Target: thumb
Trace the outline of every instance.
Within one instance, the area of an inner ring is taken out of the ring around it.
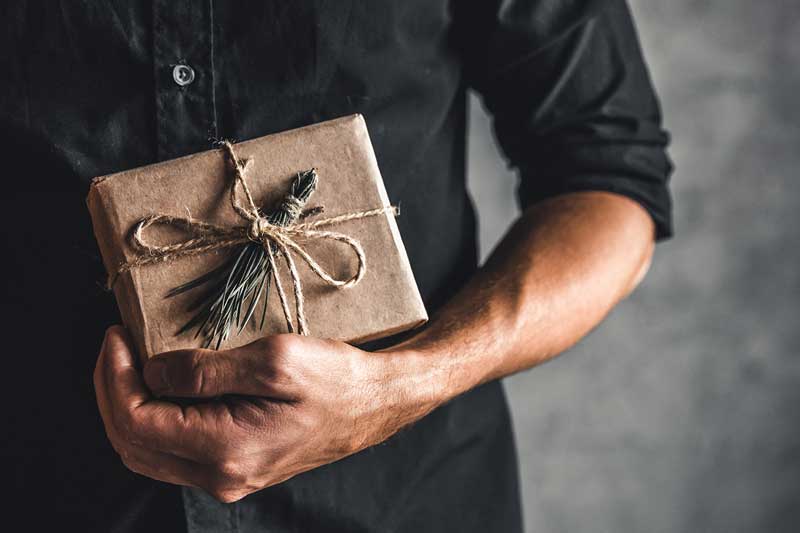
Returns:
[[[276,397],[276,392],[270,384],[269,357],[257,342],[234,350],[218,351],[202,349],[182,350],[167,352],[154,356],[145,363],[143,375],[147,386],[155,395],[192,398],[211,398],[228,394],[265,397]]]

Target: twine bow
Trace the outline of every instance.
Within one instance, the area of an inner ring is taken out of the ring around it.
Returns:
[[[285,226],[271,223],[257,207],[244,176],[252,160],[238,158],[230,142],[222,140],[221,145],[234,170],[234,180],[230,189],[231,208],[247,223],[241,226],[224,227],[187,217],[179,217],[163,214],[156,214],[144,218],[137,223],[132,234],[132,243],[138,253],[136,257],[120,265],[116,272],[109,276],[108,287],[112,286],[119,275],[136,268],[164,261],[169,261],[253,242],[261,244],[267,256],[289,333],[295,331],[289,303],[277,268],[276,253],[283,257],[290,275],[294,297],[297,332],[302,335],[309,335],[309,328],[305,317],[303,288],[293,253],[303,260],[314,274],[328,285],[341,289],[352,287],[362,279],[367,269],[365,253],[359,242],[343,233],[317,229],[342,223],[391,213],[397,215],[398,211],[395,206],[386,206],[368,210],[350,212],[305,223],[295,223],[302,217],[304,201],[291,194],[284,198],[281,208],[290,218]],[[337,279],[324,268],[298,243],[296,239],[337,241],[347,245],[357,259],[356,273],[346,279]],[[147,229],[158,225],[167,226],[187,232],[188,237],[177,242],[161,245],[149,243],[145,235]],[[313,168],[314,180],[316,184],[316,173]],[[244,196],[244,206],[240,198]]]

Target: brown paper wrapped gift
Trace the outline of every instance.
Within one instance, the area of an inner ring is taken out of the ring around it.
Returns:
[[[295,257],[297,281],[302,289],[302,307],[309,335],[357,343],[386,336],[423,324],[427,318],[390,206],[363,118],[353,115],[95,179],[87,200],[100,250],[123,318],[141,354],[147,357],[164,351],[202,346],[205,339],[194,330],[177,333],[193,317],[191,306],[204,289],[198,288],[167,298],[169,291],[230,261],[237,247],[215,247],[185,256],[174,254],[148,262],[148,253],[135,244],[136,228],[150,217],[159,216],[161,220],[189,220],[247,234],[246,229],[253,221],[244,220],[232,204],[239,201],[247,212],[247,194],[240,188],[235,199],[230,192],[236,181],[237,160],[251,200],[265,214],[282,201],[298,173],[315,168],[319,182],[304,208],[313,214],[295,223],[311,227],[315,221],[337,219],[337,224],[311,229],[345,235],[363,251],[363,277],[351,287],[334,287],[316,274],[302,258]],[[275,248],[277,283],[271,283],[266,315],[260,309],[238,334],[234,331],[221,347],[229,348],[245,344],[263,335],[287,331],[292,318],[298,319],[291,267]],[[292,241],[335,280],[350,280],[359,267],[358,255],[346,241],[291,233]],[[194,235],[179,223],[157,224],[146,228],[148,241],[162,247],[187,241]],[[369,216],[343,221],[341,215],[365,213]],[[276,294],[279,285],[283,285],[284,303]],[[290,256],[298,250],[289,248]]]

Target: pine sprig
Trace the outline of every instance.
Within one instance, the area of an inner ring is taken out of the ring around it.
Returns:
[[[252,319],[260,301],[262,308],[258,329],[263,329],[268,308],[269,294],[273,275],[267,253],[262,243],[253,241],[244,244],[228,262],[202,275],[169,291],[165,297],[169,298],[204,286],[207,290],[187,308],[196,312],[190,320],[179,329],[178,335],[196,328],[195,338],[202,336],[206,339],[203,346],[217,349],[234,333],[239,334]],[[298,173],[292,183],[290,194],[303,206],[316,188],[318,179],[315,169]],[[295,222],[297,214],[292,212],[285,201],[266,218],[270,224],[285,227]],[[270,243],[271,251],[277,256],[277,249]]]

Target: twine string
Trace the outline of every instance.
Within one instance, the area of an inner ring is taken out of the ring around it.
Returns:
[[[241,226],[225,227],[188,217],[157,214],[143,218],[137,223],[132,234],[132,244],[138,255],[123,263],[108,278],[108,288],[112,287],[119,276],[136,268],[233,247],[256,241],[264,247],[288,331],[308,335],[309,329],[305,315],[305,302],[301,280],[293,254],[299,258],[326,284],[339,289],[350,288],[360,282],[366,272],[367,266],[365,253],[360,242],[346,234],[321,228],[387,214],[398,215],[396,206],[385,206],[373,209],[349,212],[308,222],[295,223],[301,216],[303,203],[292,194],[286,195],[281,206],[289,215],[291,221],[286,227],[270,223],[258,208],[245,178],[252,160],[237,158],[231,142],[221,141],[221,146],[234,171],[234,180],[230,188],[230,202],[233,209],[247,224]],[[337,279],[323,267],[296,240],[325,240],[343,243],[351,250],[357,261],[356,273],[346,279]],[[167,244],[154,244],[148,241],[146,231],[155,226],[166,226],[183,231],[187,237]],[[280,255],[286,264],[291,282],[295,305],[295,327],[286,291],[280,278],[276,255]]]

